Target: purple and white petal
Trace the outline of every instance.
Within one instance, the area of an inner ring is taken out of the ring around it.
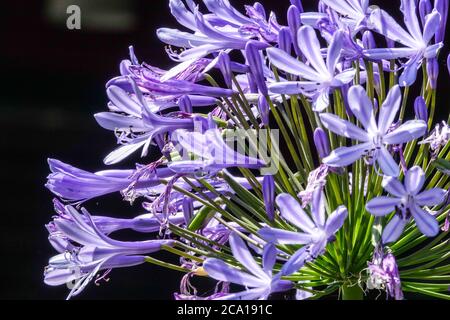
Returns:
[[[432,237],[436,236],[439,232],[440,228],[439,229],[439,224],[434,216],[424,210],[418,206],[416,204],[410,208],[412,216],[413,216],[415,221],[418,228],[422,233],[428,237]]]
[[[401,200],[402,199],[384,196],[380,196],[370,200],[366,205],[366,210],[375,216],[384,216],[394,211],[399,204],[400,206]]]

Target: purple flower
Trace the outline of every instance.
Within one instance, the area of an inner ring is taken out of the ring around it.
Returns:
[[[417,74],[417,70],[421,63],[423,58],[429,59],[435,58],[439,50],[443,46],[442,42],[430,45],[430,42],[440,25],[441,15],[435,10],[426,16],[426,22],[422,31],[416,11],[416,1],[408,0],[401,0],[401,10],[404,16],[404,21],[408,31],[404,30],[390,15],[383,10],[379,9],[374,10],[369,17],[374,30],[388,38],[405,46],[400,48],[385,48],[367,49],[364,53],[368,58],[377,60],[384,59],[388,60],[402,58],[406,58],[410,59],[404,64],[404,70],[399,79],[400,86],[410,86],[415,82]]]
[[[81,209],[83,214],[81,214],[71,206],[67,206],[65,211],[70,217],[70,219],[60,218],[56,218],[53,222],[54,231],[53,235],[64,239],[69,243],[75,243],[79,245],[71,248],[71,251],[62,251],[57,255],[51,258],[44,274],[44,282],[49,285],[56,286],[76,281],[68,297],[74,296],[80,293],[95,276],[101,270],[109,270],[115,268],[133,266],[145,262],[145,258],[144,254],[152,253],[160,250],[162,245],[173,245],[173,240],[153,240],[130,242],[117,241],[110,238],[101,232],[94,223],[89,214],[85,209]]]
[[[49,190],[63,199],[80,203],[92,198],[119,191],[124,191],[132,186],[135,194],[140,194],[148,189],[158,185],[158,179],[167,177],[173,175],[172,171],[166,168],[156,169],[149,174],[145,178],[136,175],[139,170],[106,170],[93,173],[79,169],[70,165],[54,159],[49,159],[48,162],[52,172],[47,178],[48,180],[46,186]]]
[[[399,176],[399,167],[387,149],[387,145],[395,145],[402,144],[422,136],[427,131],[427,126],[425,122],[421,120],[412,120],[408,121],[391,131],[389,131],[399,109],[401,102],[401,92],[399,86],[394,86],[389,92],[381,108],[378,118],[378,125],[376,122],[372,104],[363,88],[358,85],[350,88],[348,95],[348,101],[351,111],[364,127],[365,131],[348,121],[344,120],[333,114],[329,113],[324,113],[319,116],[324,126],[329,130],[341,136],[362,142],[350,147],[341,147],[334,150],[322,161],[326,164],[333,167],[340,167],[348,165],[363,157],[364,157],[369,164],[377,163],[385,175],[394,176]]]
[[[180,53],[172,52],[171,57],[176,60],[185,61],[198,58],[227,49],[244,49],[248,40],[253,39],[257,39],[262,42],[276,42],[279,27],[273,12],[267,20],[263,7],[258,3],[253,6],[246,6],[247,17],[233,8],[228,0],[204,0],[204,3],[211,14],[201,14],[192,1],[187,1],[188,9],[181,0],[170,0],[171,13],[181,25],[195,33],[191,33],[169,28],[161,28],[157,30],[157,34],[160,40],[170,45],[186,49]]]
[[[174,140],[178,142],[187,156],[189,152],[197,155],[200,159],[192,160],[185,160],[173,161],[168,164],[168,167],[175,172],[182,174],[193,174],[198,176],[211,175],[223,169],[237,166],[242,167],[256,169],[266,166],[262,160],[252,157],[244,155],[234,150],[223,139],[220,130],[213,125],[210,117],[210,129],[203,133],[197,132],[191,132],[184,130],[178,130],[174,132]]]
[[[299,192],[298,196],[302,202],[302,207],[305,208],[309,204],[310,204],[313,198],[314,191],[318,188],[323,189],[326,183],[326,179],[328,175],[329,169],[327,165],[321,164],[319,167],[311,171],[308,176],[307,185],[305,190]]]
[[[281,216],[302,231],[298,232],[268,227],[264,227],[259,231],[259,235],[267,241],[277,244],[301,244],[305,246],[298,250],[285,265],[283,269],[284,274],[289,274],[298,270],[306,261],[315,259],[324,252],[328,242],[333,241],[335,233],[341,228],[347,216],[347,209],[343,206],[339,206],[326,220],[325,207],[325,197],[321,188],[317,188],[313,194],[311,206],[311,218],[302,208],[297,199],[286,193],[278,195],[276,199],[277,206],[279,207]]]
[[[428,59],[426,67],[427,67],[427,73],[429,80],[430,86],[432,89],[436,89],[437,87],[437,83],[439,72],[439,66],[436,58],[432,58],[434,59]]]
[[[396,241],[401,235],[405,226],[413,217],[419,230],[425,235],[429,237],[433,237],[437,235],[439,231],[439,225],[435,217],[420,207],[425,206],[433,206],[441,203],[445,200],[446,191],[439,188],[434,188],[420,192],[425,182],[425,174],[419,166],[415,166],[408,170],[405,176],[404,184],[400,183],[396,178],[385,176],[382,183],[384,189],[390,193],[393,197],[382,196],[371,199],[366,205],[366,209],[374,216],[384,216],[394,211],[395,214],[383,230],[382,239],[384,244]]]
[[[161,225],[160,219],[153,214],[147,213],[136,216],[136,217],[127,219],[123,218],[117,218],[105,216],[91,215],[91,219],[93,222],[101,232],[107,235],[116,231],[127,229],[143,233],[152,233],[160,231]],[[59,215],[52,218],[55,219],[47,225],[47,229],[50,231],[50,238],[55,239],[53,232],[57,230],[55,226],[55,221],[63,219],[70,221],[73,221],[69,209],[56,199],[54,199],[54,204],[55,210]],[[170,222],[177,225],[184,222],[184,216],[182,213],[178,213],[169,217]],[[81,216],[86,223],[90,222],[85,216]]]
[[[65,200],[81,203],[90,199],[111,193],[124,190],[132,184],[134,191],[138,194],[146,189],[159,185],[159,179],[171,176],[174,173],[168,168],[155,169],[154,173],[148,177],[141,179],[134,179],[133,176],[136,170],[106,170],[93,173],[79,169],[55,159],[48,159],[49,167],[52,172],[47,178],[46,187],[55,194]]]
[[[353,80],[355,69],[349,69],[337,74],[335,72],[341,54],[343,32],[336,32],[332,40],[328,50],[326,62],[323,60],[321,51],[320,44],[313,28],[309,26],[302,26],[298,33],[298,42],[303,44],[300,48],[310,65],[301,62],[291,56],[282,50],[275,48],[271,48],[267,49],[268,56],[272,64],[278,68],[290,74],[301,77],[302,81],[283,81],[271,84],[269,88],[271,92],[283,94],[297,94],[301,93],[311,98],[313,102],[315,111],[323,111],[329,104],[329,98],[330,90],[341,86]]]
[[[435,129],[431,132],[429,136],[424,139],[423,141],[419,142],[419,144],[429,144],[430,148],[433,152],[433,156],[437,155],[440,149],[446,145],[450,139],[450,128],[448,124],[444,121],[441,122],[443,123],[436,124]]]
[[[396,300],[403,300],[404,297],[402,292],[400,276],[394,255],[390,253],[384,254],[382,248],[375,248],[372,262],[368,262],[368,269],[369,277],[367,283],[367,288],[370,289],[386,290],[388,295]]]
[[[243,291],[223,296],[216,298],[222,300],[233,300],[242,299],[244,300],[267,299],[270,294],[276,292],[282,292],[290,289],[294,286],[291,281],[281,280],[281,272],[273,276],[272,270],[276,260],[277,250],[273,244],[267,244],[264,248],[262,260],[262,268],[254,259],[243,240],[236,234],[234,233],[230,235],[229,242],[233,255],[237,261],[242,264],[246,271],[242,271],[216,258],[207,258],[202,266],[209,276],[217,280],[229,282],[245,286],[247,289]]]
[[[152,112],[142,93],[135,83],[131,81],[136,96],[136,100],[131,97],[121,88],[114,86],[108,88],[108,95],[118,110],[126,113],[126,115],[115,112],[103,112],[95,114],[95,118],[101,127],[115,132],[118,136],[118,143],[123,145],[104,157],[104,163],[109,165],[117,163],[127,157],[138,149],[142,148],[141,157],[147,156],[149,146],[155,136],[162,133],[171,132],[177,129],[184,128],[193,128],[193,118],[183,118],[185,119],[157,115]]]
[[[343,0],[339,1],[329,0],[321,0],[321,2],[341,15],[346,24],[352,29],[359,29],[367,24],[367,18],[370,13],[369,0]]]

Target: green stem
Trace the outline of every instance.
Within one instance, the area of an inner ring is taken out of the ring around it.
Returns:
[[[341,299],[344,300],[363,300],[363,292],[361,288],[357,284],[349,285],[345,284],[341,286]]]

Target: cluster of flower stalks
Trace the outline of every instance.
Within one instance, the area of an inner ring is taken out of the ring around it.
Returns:
[[[89,172],[54,159],[49,160],[51,173],[46,186],[58,197],[54,201],[56,214],[47,226],[50,243],[58,253],[50,259],[44,274],[46,285],[67,285],[70,289],[69,297],[77,295],[91,282],[100,282],[113,269],[149,263],[180,272],[180,287],[173,290],[175,299],[267,299],[274,295],[302,299],[315,299],[330,295],[344,299],[384,296],[391,299],[403,299],[412,293],[445,299],[450,299],[449,187],[450,183],[450,130],[447,117],[448,105],[436,105],[439,64],[444,64],[444,41],[449,0],[401,0],[399,6],[403,20],[397,21],[382,8],[370,4],[368,0],[319,0],[315,12],[305,12],[300,0],[292,0],[280,24],[275,14],[268,11],[258,2],[239,11],[226,0],[203,0],[201,4],[190,0],[169,0],[170,11],[181,29],[160,28],[157,33],[174,65],[170,70],[163,70],[141,61],[130,46],[130,57],[120,63],[120,75],[107,82],[108,110],[94,115],[98,125],[114,133],[118,146],[103,159],[108,170]],[[102,216],[88,211],[91,200],[112,193],[120,193],[125,201],[137,208],[135,217]],[[122,241],[116,231],[129,229],[145,237],[146,241]],[[129,169],[117,169],[125,158],[140,162]],[[146,281],[151,286],[153,276],[150,272]]]

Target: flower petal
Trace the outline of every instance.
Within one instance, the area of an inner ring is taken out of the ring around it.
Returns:
[[[396,207],[401,203],[401,199],[384,196],[380,196],[370,200],[366,205],[366,210],[375,216],[383,216],[388,214],[395,210]]]
[[[365,131],[348,121],[344,120],[337,116],[333,114],[329,113],[323,113],[319,115],[323,125],[329,130],[339,135],[356,140],[361,141],[365,141],[363,142],[369,141],[369,136]]]
[[[312,238],[310,234],[280,229],[266,227],[261,229],[260,229],[258,233],[264,240],[278,244],[307,244],[311,242]]]
[[[378,165],[381,169],[384,175],[396,177],[398,177],[399,173],[400,173],[398,164],[395,161],[392,156],[389,152],[385,147],[381,147],[378,151],[377,157],[376,160]]]
[[[417,40],[422,39],[422,34],[416,10],[416,1],[406,0],[401,0],[401,8],[400,8],[404,16],[404,21],[407,28],[411,35]]]
[[[223,261],[219,259],[213,258],[209,258],[204,261],[203,266],[204,270],[207,272],[208,276],[220,281],[225,281],[250,287],[259,287],[264,285],[264,281],[248,273],[239,270],[227,264]]]
[[[263,269],[266,274],[271,275],[272,273],[273,266],[275,265],[277,254],[277,249],[274,244],[270,243],[264,246],[263,255],[263,260],[262,258],[263,264]]]
[[[421,206],[432,206],[437,205],[443,202],[447,193],[448,192],[443,189],[439,188],[434,188],[427,190],[416,195],[414,198],[417,204]]]
[[[314,29],[310,26],[305,25],[301,27],[298,31],[298,43],[301,44],[300,47],[301,51],[317,72],[318,72],[322,75],[327,75],[329,73],[322,57],[320,44]]]
[[[320,187],[318,187],[314,190],[312,200],[312,210],[311,208],[312,217],[317,227],[323,227],[325,224],[325,195]]]
[[[375,30],[379,33],[394,41],[398,42],[406,46],[411,48],[415,48],[417,44],[416,40],[409,34],[385,11],[380,9],[377,9],[371,12],[370,21],[373,25]]]
[[[396,197],[402,197],[406,194],[406,190],[403,185],[397,178],[390,176],[384,176],[383,178],[382,185],[385,190]]]
[[[422,233],[428,237],[432,237],[436,236],[439,232],[439,224],[434,216],[430,214],[418,206],[416,204],[410,208],[412,216],[414,217],[416,224],[418,228]]]
[[[400,87],[396,85],[391,88],[386,98],[381,107],[378,122],[378,128],[381,134],[385,134],[393,122],[397,114],[401,104],[401,99],[402,99]]]
[[[327,236],[331,236],[335,234],[343,225],[348,215],[347,207],[343,206],[339,206],[328,218],[326,223],[325,230]]]
[[[295,252],[290,258],[283,266],[281,270],[281,274],[285,276],[289,275],[297,271],[302,268],[305,263],[310,259],[309,247],[308,246],[304,246]]]
[[[426,22],[424,27],[423,38],[424,43],[428,43],[438,30],[440,25],[441,16],[438,11],[434,10],[433,11],[433,12],[426,16]]]
[[[405,176],[405,179],[404,184],[407,192],[412,195],[417,195],[421,189],[422,189],[425,182],[425,174],[421,167],[417,166],[414,166],[408,170]]]
[[[327,56],[327,60],[326,62],[328,70],[330,74],[334,74],[335,69],[336,65],[337,64],[340,57],[340,53],[343,45],[343,33],[340,29],[334,33],[334,34],[330,44],[328,48]]]
[[[328,166],[337,167],[341,167],[346,166],[354,162],[359,159],[372,147],[372,143],[366,142],[368,143],[359,144],[354,146],[348,147],[341,147],[334,150],[326,157],[323,159],[323,163],[327,164]]]
[[[389,133],[384,137],[383,141],[389,144],[400,144],[405,143],[418,138],[422,136],[426,133],[427,129],[427,124],[422,120],[411,120],[406,122],[396,129]]]
[[[276,197],[276,202],[280,210],[281,215],[288,221],[304,231],[308,233],[312,233],[315,228],[314,224],[309,217],[304,211],[297,200],[294,197],[287,193],[282,193]]]
[[[241,238],[240,236],[235,233],[232,233],[229,238],[229,242],[233,255],[247,270],[253,274],[258,277],[264,277],[266,276],[262,269],[255,261],[247,246]]]
[[[266,51],[270,61],[273,65],[279,69],[291,74],[296,75],[309,80],[316,81],[321,75],[309,66],[299,61],[284,51],[280,49],[276,48],[268,48]]]
[[[350,88],[348,94],[348,103],[351,110],[355,116],[362,124],[366,129],[368,131],[373,133],[377,132],[377,127],[374,116],[373,111],[373,104],[369,99],[366,92],[362,86],[357,85]]]
[[[397,240],[401,235],[403,231],[405,226],[409,220],[402,219],[399,215],[394,215],[393,217],[385,227],[383,231],[382,238],[383,243],[385,244],[393,242]]]

